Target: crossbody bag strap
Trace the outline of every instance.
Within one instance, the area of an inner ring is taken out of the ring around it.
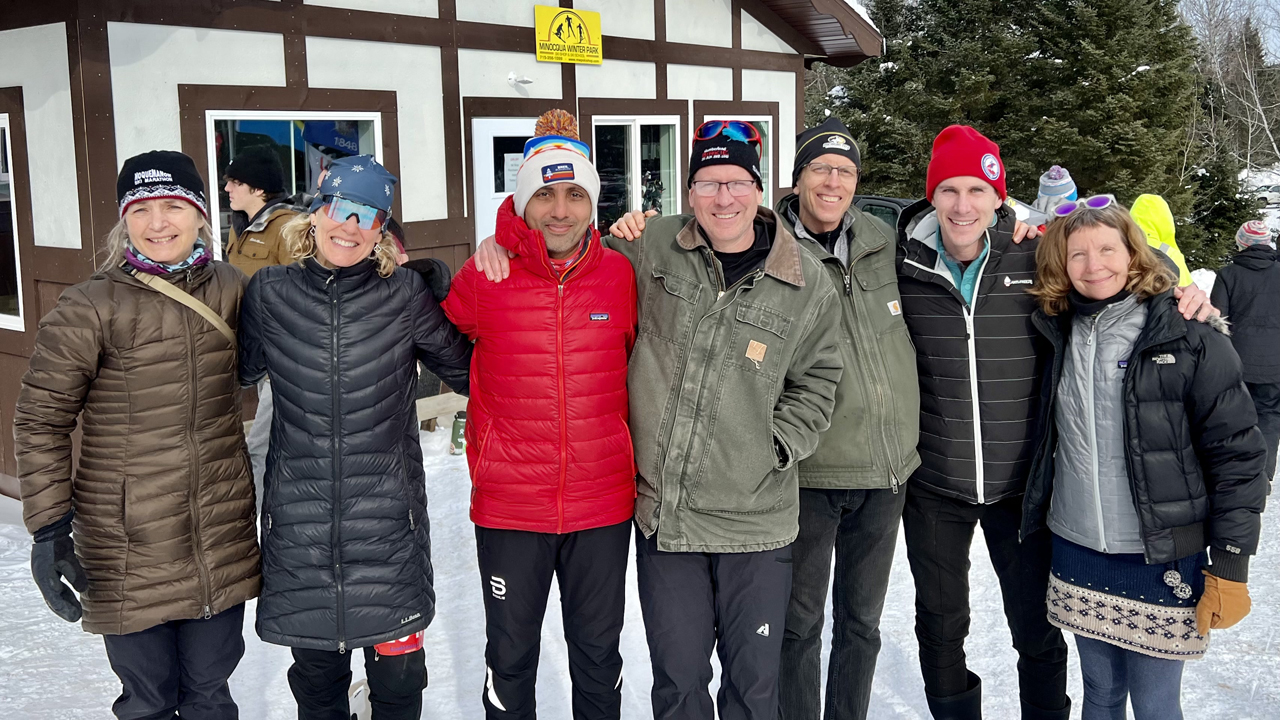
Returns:
[[[215,312],[210,307],[188,293],[160,277],[146,273],[137,272],[132,275],[151,289],[176,301],[196,312],[216,328],[230,343],[233,349],[237,348],[235,334],[227,323]]]

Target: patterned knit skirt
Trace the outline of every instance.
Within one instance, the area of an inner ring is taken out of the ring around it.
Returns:
[[[1175,660],[1199,659],[1208,646],[1208,637],[1197,634],[1195,611],[1204,587],[1203,569],[1206,559],[1204,552],[1170,563],[1147,565],[1142,554],[1105,554],[1080,546],[1054,535],[1052,567],[1047,600],[1049,622],[1063,629],[1149,656]]]

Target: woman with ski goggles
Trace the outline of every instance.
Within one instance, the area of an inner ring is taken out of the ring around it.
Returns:
[[[263,594],[258,605],[257,629],[263,640],[292,648],[294,663],[287,676],[303,720],[351,715],[347,703],[351,674],[349,649],[363,648],[372,704],[391,718],[419,718],[426,678],[421,632],[435,616],[425,484],[414,399],[418,360],[458,392],[467,393],[472,345],[447,319],[418,272],[396,266],[390,215],[396,179],[370,156],[360,156],[335,162],[308,214],[290,221],[282,231],[292,264],[265,268],[255,273],[240,308],[240,382],[248,384],[270,375],[276,400],[262,501]]]

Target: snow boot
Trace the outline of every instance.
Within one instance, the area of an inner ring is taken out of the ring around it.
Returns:
[[[934,720],[981,720],[981,679],[974,673],[968,670],[968,689],[959,694],[943,697],[926,696],[929,709]]]
[[[1021,699],[1021,720],[1069,720],[1070,716],[1071,706],[1070,698],[1067,698],[1066,706],[1058,710],[1046,710],[1031,704],[1025,699]]]

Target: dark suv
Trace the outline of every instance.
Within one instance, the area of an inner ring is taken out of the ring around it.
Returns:
[[[854,205],[862,211],[882,220],[892,229],[896,230],[900,213],[916,201],[911,199],[889,197],[869,195],[854,195]]]

